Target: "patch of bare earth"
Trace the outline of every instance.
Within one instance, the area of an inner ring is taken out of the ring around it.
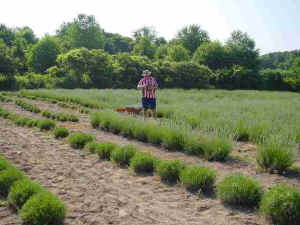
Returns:
[[[87,155],[80,151],[72,149],[61,140],[54,139],[50,133],[41,133],[36,129],[17,127],[8,120],[0,119],[0,151],[6,158],[28,174],[31,179],[37,180],[40,184],[59,196],[66,203],[68,210],[66,224],[70,225],[81,224],[91,225],[106,224],[127,224],[133,225],[156,224],[192,225],[201,224],[232,224],[236,225],[247,224],[265,224],[260,217],[253,212],[227,208],[222,205],[217,199],[206,197],[199,197],[189,193],[181,186],[170,187],[161,183],[157,176],[138,176],[126,169],[121,169],[110,162],[99,162],[96,155]]]

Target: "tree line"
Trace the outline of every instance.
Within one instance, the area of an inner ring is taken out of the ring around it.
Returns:
[[[54,35],[46,35],[39,39],[30,27],[10,28],[3,24],[0,25],[0,90],[8,89],[41,88],[135,88],[143,69],[149,69],[157,79],[161,87],[172,88],[211,88],[244,89],[285,90],[300,90],[300,65],[299,50],[287,55],[288,60],[282,60],[280,54],[260,56],[254,40],[246,33],[239,31],[233,31],[229,39],[224,43],[210,39],[209,33],[196,24],[189,25],[182,28],[172,40],[168,41],[163,37],[159,36],[153,27],[143,27],[134,31],[132,37],[125,37],[119,34],[106,32],[97,22],[94,16],[81,14],[72,21],[64,23],[59,27]]]

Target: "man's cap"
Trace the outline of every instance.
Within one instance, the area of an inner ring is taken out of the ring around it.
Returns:
[[[149,70],[144,70],[142,74],[142,76],[145,76],[146,74],[149,75],[151,74],[151,71]]]

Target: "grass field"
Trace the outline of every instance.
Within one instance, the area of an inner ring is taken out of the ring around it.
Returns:
[[[171,119],[173,125],[177,124],[180,128],[193,129],[207,135],[215,135],[232,139],[237,140],[249,141],[255,143],[262,143],[275,142],[279,144],[290,145],[294,146],[300,139],[300,120],[298,119],[300,115],[299,94],[295,93],[287,92],[247,91],[204,90],[188,90],[170,89],[168,90],[160,90],[158,94],[158,112],[166,118]],[[124,106],[140,104],[140,93],[135,90],[84,90],[80,89],[70,90],[57,89],[59,90],[35,90],[25,91],[26,94],[51,97],[68,97],[75,98],[80,102],[86,102],[94,104],[98,104],[105,108],[111,109]]]

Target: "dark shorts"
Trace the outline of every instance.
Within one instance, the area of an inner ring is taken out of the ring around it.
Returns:
[[[143,96],[142,101],[142,105],[143,109],[156,109],[156,99],[154,98],[144,98]]]

